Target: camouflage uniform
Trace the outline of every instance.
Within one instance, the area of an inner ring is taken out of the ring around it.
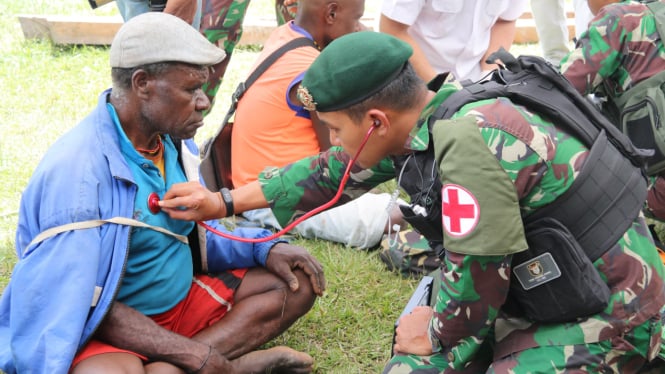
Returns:
[[[612,291],[610,302],[603,312],[568,323],[541,324],[508,314],[502,309],[509,289],[512,254],[527,248],[521,216],[552,202],[569,188],[584,163],[588,150],[581,142],[558,129],[544,118],[501,98],[467,104],[450,120],[437,121],[430,133],[425,121],[438,105],[460,86],[449,78],[426,107],[405,146],[415,152],[425,152],[431,136],[434,147],[434,155],[443,187],[441,193],[448,193],[448,204],[453,204],[451,190],[472,198],[465,200],[476,209],[457,220],[444,208],[443,223],[446,248],[430,332],[440,342],[441,350],[431,356],[395,355],[385,369],[385,373],[492,372],[553,372],[567,368],[597,371],[635,372],[659,354],[661,347],[662,319],[665,314],[664,269],[642,216],[637,217],[625,235],[593,264]],[[266,169],[260,177],[263,192],[282,225],[333,197],[349,156],[334,148],[318,157],[309,158],[281,169]],[[353,169],[343,198],[351,198],[379,183],[399,175],[400,171],[385,160],[370,170]]]
[[[637,2],[621,2],[604,6],[590,23],[587,31],[582,34],[574,50],[562,61],[561,73],[583,94],[601,94],[607,90],[618,96],[640,82],[660,72],[665,70],[665,46],[657,31],[655,17],[645,4]],[[650,213],[661,220],[665,220],[665,181],[662,177],[653,178],[647,200]]]
[[[203,0],[200,28],[201,33],[212,43],[225,50],[227,57],[219,63],[212,67],[208,81],[203,88],[209,99],[213,102],[229,63],[233,51],[242,36],[242,25],[250,0]],[[297,7],[297,3],[285,5],[285,0],[276,0],[275,5],[277,20],[280,25],[294,18]]]

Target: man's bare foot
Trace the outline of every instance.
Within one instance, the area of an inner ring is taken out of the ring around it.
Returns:
[[[236,370],[240,373],[257,374],[261,373],[282,374],[290,373],[297,374],[306,374],[312,372],[313,358],[306,353],[297,351],[291,348],[284,346],[279,346],[268,349],[250,352],[236,359],[231,362]]]

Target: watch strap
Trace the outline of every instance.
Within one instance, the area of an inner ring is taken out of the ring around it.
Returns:
[[[229,217],[234,215],[234,205],[232,196],[229,189],[225,187],[224,187],[219,190],[223,201],[225,205],[226,211],[226,217]]]

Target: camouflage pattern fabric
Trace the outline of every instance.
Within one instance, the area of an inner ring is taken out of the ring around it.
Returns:
[[[603,87],[603,81],[607,82],[615,94],[619,95],[641,81],[665,70],[665,48],[657,31],[654,15],[644,4],[634,1],[611,4],[603,7],[590,23],[588,30],[581,35],[574,50],[562,60],[561,71],[582,94],[598,93]]]
[[[200,28],[201,33],[211,42],[226,52],[226,56],[222,61],[211,67],[208,81],[202,88],[213,105],[214,100],[232,55],[234,49],[242,35],[242,25],[250,0],[203,0],[201,21]]]
[[[655,335],[654,331],[661,329],[663,321],[656,318],[635,328],[625,335],[598,343],[563,346],[542,346],[537,349],[526,350],[496,360],[490,365],[491,357],[484,358],[489,367],[480,365],[475,361],[473,365],[456,372],[475,373],[507,373],[518,374],[541,373],[570,372],[581,373],[663,373],[665,369],[665,362],[660,357],[648,364],[641,353],[649,349],[646,343]],[[382,373],[387,374],[418,373],[423,374],[447,372],[445,368],[450,366],[446,356],[440,355],[434,355],[425,357],[412,355],[396,355],[390,361]]]
[[[592,20],[587,31],[581,35],[574,50],[562,60],[561,72],[576,88],[581,94],[602,94],[607,90],[612,94],[618,96],[640,82],[665,70],[665,46],[658,32],[654,15],[645,4],[634,1],[605,5]],[[648,192],[646,214],[661,221],[665,219],[665,181],[662,176],[652,178]]]
[[[275,0],[275,9],[276,17],[278,25],[283,25],[291,20],[295,19],[298,4],[297,0]]]
[[[242,26],[250,0],[202,0],[202,13],[200,27],[200,31],[209,41],[225,51],[227,55],[225,59],[211,67],[209,78],[203,89],[213,105],[218,90],[234,50],[242,35]],[[278,24],[280,25],[294,18],[297,8],[297,2],[292,2],[288,0],[275,0],[275,6]]]
[[[395,238],[394,233],[392,237],[385,236],[380,245],[379,257],[389,270],[397,272],[406,277],[419,277],[430,273],[438,269],[441,265],[441,261],[437,253],[431,249],[426,238],[412,230],[405,230],[399,232]]]
[[[514,236],[509,242],[500,234],[510,222],[521,222],[520,213],[495,206],[492,199],[484,197],[475,203],[481,218],[486,213],[500,218],[485,230],[466,235],[464,243],[467,248],[449,246],[450,226],[444,232],[445,254],[431,328],[432,337],[441,341],[441,351],[429,357],[397,356],[412,360],[408,366],[390,364],[386,371],[420,373],[437,372],[485,372],[509,359],[521,356],[526,360],[513,363],[515,372],[528,372],[533,361],[525,358],[536,356],[542,361],[534,364],[536,369],[548,362],[550,372],[589,365],[584,359],[590,354],[603,356],[601,362],[617,367],[619,372],[630,372],[658,356],[661,349],[662,327],[661,321],[665,299],[665,272],[643,216],[637,217],[631,227],[619,241],[593,264],[612,291],[608,306],[600,313],[566,323],[544,324],[509,315],[502,308],[508,295],[512,255],[481,255],[486,249],[488,253],[511,253],[507,248],[520,239]],[[484,144],[467,142],[464,137],[436,152],[444,190],[451,180],[473,193],[479,182],[472,174],[466,182],[466,162],[477,165],[472,159],[461,160],[455,153],[476,154],[484,159],[489,151],[494,161],[482,165],[482,175],[500,176],[499,171],[512,182],[508,188],[503,184],[493,192],[499,196],[513,196],[518,200],[521,212],[528,213],[553,201],[567,190],[577,176],[588,154],[585,146],[537,114],[512,104],[504,97],[465,105],[455,116],[473,118]],[[327,201],[334,196],[348,157],[340,149],[331,149],[320,157],[314,156],[280,169],[267,169],[259,178],[264,193],[277,217],[288,220]],[[424,123],[434,109],[461,86],[449,78],[424,110],[409,139],[408,147],[415,152],[425,150],[432,135],[435,146],[455,131],[454,125],[431,135]],[[345,196],[349,198],[387,179],[390,168],[383,163],[369,170],[354,169],[350,183],[345,188]],[[625,361],[604,348],[624,351],[627,337],[634,360]],[[549,353],[558,349],[566,354],[549,357]],[[471,247],[477,247],[474,255],[462,254]],[[456,170],[455,175],[446,175],[446,170]],[[496,183],[491,177],[483,183]],[[468,126],[468,121],[459,121],[460,125]],[[450,166],[451,159],[460,164]],[[393,177],[400,173],[392,168]]]

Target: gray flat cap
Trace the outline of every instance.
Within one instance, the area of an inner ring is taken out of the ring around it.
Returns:
[[[194,65],[207,66],[215,64],[223,60],[226,55],[224,51],[208,41],[200,32],[178,17],[162,12],[148,12],[135,17],[124,23],[114,37],[110,50],[110,64],[112,68],[130,68],[142,65],[161,62],[181,62]]]

